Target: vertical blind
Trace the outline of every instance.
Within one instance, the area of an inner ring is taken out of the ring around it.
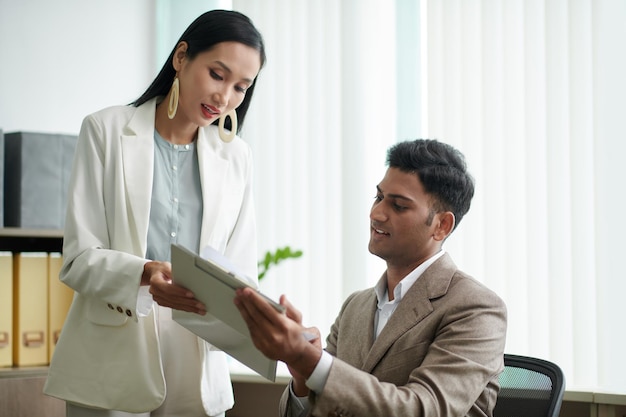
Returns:
[[[426,36],[427,94],[422,97],[429,133],[459,147],[466,155],[477,181],[477,196],[459,234],[448,248],[463,267],[497,291],[507,302],[509,313],[507,352],[547,358],[559,364],[565,371],[569,389],[597,389],[626,393],[626,361],[620,352],[625,343],[624,314],[620,307],[626,288],[623,271],[618,268],[626,228],[619,217],[624,207],[624,169],[621,161],[626,150],[623,126],[626,62],[624,50],[626,3],[619,1],[489,0],[425,1],[423,27]]]
[[[261,283],[262,290],[275,297],[284,293],[303,313],[305,325],[316,325],[326,335],[346,295],[376,280],[384,270],[384,264],[368,253],[369,227],[368,216],[376,185],[384,173],[385,149],[395,141],[395,9],[381,6],[374,0],[314,1],[271,0],[262,2],[242,0],[233,0],[233,8],[250,16],[263,34],[266,44],[268,60],[258,79],[257,89],[242,135],[252,146],[255,157],[255,185],[260,251],[271,250],[288,245],[304,252],[301,258],[287,261],[272,269]]]
[[[503,296],[509,308],[507,352],[536,356],[557,362],[565,371],[569,389],[626,392],[626,359],[620,353],[626,341],[622,303],[626,288],[626,280],[620,264],[626,227],[620,215],[625,211],[623,157],[626,153],[623,98],[626,94],[626,56],[624,52],[626,3],[620,0],[422,0],[418,9],[412,1],[344,0],[340,1],[232,0],[232,7],[250,16],[265,36],[268,58],[242,135],[253,147],[256,164],[256,200],[259,225],[259,248],[264,251],[287,245],[304,251],[303,257],[274,267],[261,283],[262,289],[276,297],[284,292],[304,314],[305,325],[316,325],[326,333],[346,294],[373,284],[384,270],[384,263],[368,253],[368,214],[375,188],[384,173],[385,149],[394,142],[412,137],[431,137],[447,142],[464,151],[478,187],[471,210],[445,246],[459,266]],[[410,28],[411,16],[418,34],[395,29],[401,24]],[[413,82],[406,84],[407,68],[415,69]],[[405,87],[416,88],[417,94],[407,94]],[[422,123],[407,123],[411,116]]]

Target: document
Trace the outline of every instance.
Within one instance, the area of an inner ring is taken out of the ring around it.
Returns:
[[[186,328],[267,379],[274,382],[276,377],[276,361],[267,358],[254,346],[245,322],[233,302],[236,289],[248,287],[255,288],[251,280],[238,272],[223,255],[210,248],[203,250],[202,257],[179,245],[172,243],[171,250],[172,276],[173,282],[192,291],[197,299],[206,304],[207,312],[205,316],[178,310],[172,310],[172,318]],[[277,311],[284,312],[284,307],[271,299],[262,295]]]

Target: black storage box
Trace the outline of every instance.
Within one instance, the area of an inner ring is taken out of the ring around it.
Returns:
[[[4,130],[0,129],[0,228],[4,227],[4,158],[4,136],[3,131]]]
[[[4,169],[4,226],[37,229],[63,229],[67,202],[67,194],[77,136],[71,135],[25,132],[4,133],[5,164]]]

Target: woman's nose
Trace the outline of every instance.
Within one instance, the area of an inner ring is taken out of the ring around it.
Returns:
[[[224,88],[223,89],[216,91],[214,95],[214,99],[216,103],[217,104],[221,107],[227,107],[230,99],[228,89]]]

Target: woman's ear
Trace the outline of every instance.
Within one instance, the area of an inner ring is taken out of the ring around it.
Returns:
[[[176,47],[174,52],[172,65],[177,72],[181,69],[182,64],[187,56],[188,45],[186,41],[181,41]]]
[[[441,212],[436,214],[435,220],[438,222],[437,227],[434,232],[434,236],[435,240],[442,241],[446,239],[450,235],[454,228],[455,224],[455,217],[453,213],[449,211]]]

